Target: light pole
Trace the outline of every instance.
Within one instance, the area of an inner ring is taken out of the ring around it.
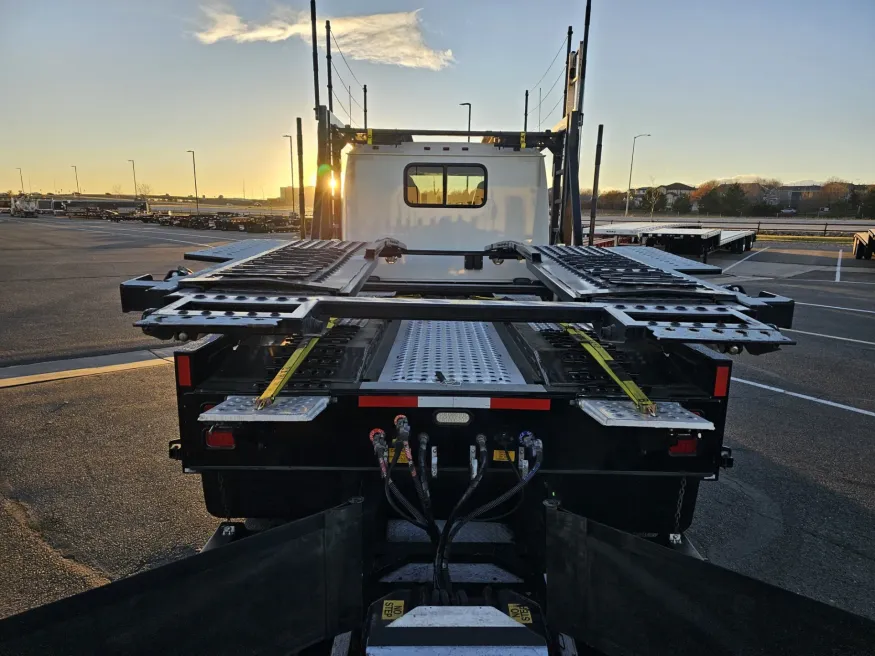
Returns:
[[[196,214],[199,215],[199,199],[197,185],[196,171],[196,167],[195,150],[189,150],[185,151],[192,154],[193,173],[195,192],[196,210]]]
[[[459,103],[460,106],[468,106],[468,124],[467,126],[468,136],[467,140],[470,144],[471,120],[471,103],[469,102]]]
[[[633,139],[633,143],[632,154],[630,164],[630,170],[628,187],[627,194],[626,204],[624,216],[628,216],[629,202],[630,201],[631,187],[632,172],[634,163],[635,141],[640,137],[647,137],[652,136],[649,134],[638,134]]]
[[[294,185],[294,166],[293,143],[293,139],[292,135],[286,134],[284,137],[289,139],[290,153],[290,162],[291,184],[291,190],[292,210],[293,214],[295,213],[296,209],[295,210]]]
[[[138,192],[137,184],[136,179],[135,164],[133,159],[129,159],[128,161],[131,162],[132,166],[133,173],[134,189],[134,199],[136,200]]]
[[[76,182],[77,192],[80,196],[81,195],[81,191],[79,186],[78,175],[78,170],[76,165],[71,165],[71,166],[74,170]]]
[[[22,195],[24,193],[23,176],[22,172],[22,168],[18,167],[16,167],[19,172],[20,176],[21,190]]]

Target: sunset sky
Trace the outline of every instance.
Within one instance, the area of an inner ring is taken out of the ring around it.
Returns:
[[[18,190],[21,166],[26,189],[47,191],[74,189],[73,164],[78,166],[80,184],[87,192],[132,191],[130,158],[136,160],[138,182],[150,184],[153,193],[192,194],[190,148],[197,152],[199,192],[208,195],[242,196],[245,179],[247,197],[273,196],[289,182],[288,139],[296,115],[304,118],[306,181],[312,180],[315,163],[312,68],[309,45],[309,1],[234,0],[220,5],[181,0],[2,0],[0,19],[0,126],[0,190]],[[585,104],[582,186],[590,187],[597,124],[605,123],[602,188],[626,188],[632,136],[649,131],[654,136],[637,142],[634,186],[762,174],[788,182],[837,176],[860,183],[875,183],[875,7],[873,0],[740,0],[733,2],[702,0],[595,0],[593,10]],[[324,20],[329,17],[356,78],[369,87],[369,126],[465,129],[467,114],[459,102],[473,103],[473,128],[521,130],[524,90],[531,84],[529,130],[537,129],[538,85],[543,89],[542,121],[545,128],[558,121],[561,83],[546,94],[562,69],[562,55],[535,87],[561,45],[568,25],[575,26],[574,48],[583,35],[584,2],[577,0],[319,0],[319,44],[324,47]],[[360,104],[362,91],[338,56],[334,62]],[[353,103],[352,121],[361,125],[361,110]],[[340,102],[347,106],[347,91],[337,88]],[[325,68],[321,58],[324,102]]]

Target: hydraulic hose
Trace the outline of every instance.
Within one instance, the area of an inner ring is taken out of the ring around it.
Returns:
[[[399,516],[428,532],[426,520],[409,502],[395,485],[391,477],[392,470],[400,457],[400,449],[397,448],[391,466],[387,462],[387,454],[388,450],[385,439],[385,433],[382,429],[376,428],[370,432],[369,437],[379,464],[381,475],[384,480],[384,493],[390,506]],[[402,511],[393,500],[393,494],[407,510],[409,515]]]
[[[492,510],[511,498],[525,487],[541,467],[543,459],[543,447],[540,439],[534,439],[530,443],[536,459],[536,463],[526,476],[520,479],[515,486],[492,501],[478,508],[459,519],[448,534],[448,538],[443,544],[443,553],[439,556],[441,563],[446,562],[449,557],[450,546],[454,538],[465,524]]]
[[[478,470],[465,491],[453,508],[443,527],[437,547],[434,563],[433,581],[436,589],[441,589],[445,581],[449,585],[449,574],[443,572],[444,563],[442,554],[451,529],[461,508],[474,492],[482,479],[488,464],[487,452],[485,446],[486,438],[481,434],[475,437],[479,450]]]

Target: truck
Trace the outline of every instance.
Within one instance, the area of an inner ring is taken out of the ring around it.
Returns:
[[[180,268],[123,282],[120,291],[123,311],[140,313],[136,325],[151,337],[183,340],[173,357],[180,435],[169,442],[168,453],[186,473],[201,477],[207,511],[223,520],[199,554],[0,621],[0,653],[177,653],[436,654],[865,653],[875,632],[871,621],[708,563],[684,533],[692,522],[699,488],[734,463],[723,436],[732,378],[732,353],[767,354],[794,342],[779,331],[792,323],[793,300],[764,292],[756,298],[684,273],[704,265],[662,252],[647,265],[647,247],[593,247],[553,240],[540,148],[561,148],[562,135],[494,133],[489,143],[414,142],[415,131],[338,129],[332,122],[319,131],[349,150],[340,218],[329,194],[322,198],[311,239],[250,239],[186,254],[186,259],[210,263],[198,272]]]
[[[22,217],[29,218],[36,217],[39,212],[38,209],[37,201],[26,196],[20,195],[11,199],[11,209],[10,214],[14,217]]]
[[[862,232],[855,233],[853,240],[853,251],[856,259],[872,259],[873,253],[875,253],[875,228]]]
[[[168,454],[186,474],[200,476],[207,510],[222,521],[200,553],[0,622],[0,653],[175,653],[438,654],[865,653],[874,631],[870,621],[707,563],[684,533],[692,523],[699,488],[735,462],[723,439],[735,353],[765,355],[794,343],[780,329],[792,326],[793,300],[764,291],[756,298],[693,276],[702,264],[653,249],[583,245],[575,142],[579,137],[579,102],[557,128],[544,132],[360,129],[345,126],[325,107],[317,104],[318,170],[341,174],[341,152],[347,152],[342,198],[332,194],[328,174],[320,175],[309,238],[244,240],[187,254],[185,259],[209,263],[197,272],[180,266],[157,278],[149,273],[120,284],[121,310],[138,314],[134,324],[150,337],[182,340],[173,358],[180,435],[169,441]],[[581,79],[578,51],[569,56],[570,80]],[[545,171],[545,150],[554,157],[550,184]]]

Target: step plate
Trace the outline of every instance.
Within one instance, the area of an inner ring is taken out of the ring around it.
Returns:
[[[327,407],[329,400],[328,396],[313,396],[279,397],[269,406],[261,410],[255,409],[256,396],[229,396],[226,400],[200,415],[198,421],[207,423],[233,422],[306,422],[311,421]]]
[[[669,429],[714,430],[713,423],[687,410],[677,403],[671,402],[656,403],[657,411],[655,416],[647,415],[640,412],[632,401],[590,400],[579,399],[578,404],[581,409],[599,423],[608,427],[636,427]]]

